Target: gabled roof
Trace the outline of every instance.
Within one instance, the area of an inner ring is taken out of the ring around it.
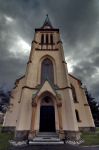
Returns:
[[[69,74],[69,76],[73,78],[79,82],[81,84],[82,84],[81,80],[76,77],[73,75]]]
[[[33,94],[32,98],[35,98],[38,94],[38,96],[47,91],[48,92],[52,93],[54,96],[57,95],[56,91],[55,90],[48,80],[46,80],[43,84],[35,94]]]
[[[46,90],[51,93],[55,96],[56,94],[56,92],[48,81],[49,80],[46,80],[43,85],[39,91],[37,95],[40,95],[46,91]]]

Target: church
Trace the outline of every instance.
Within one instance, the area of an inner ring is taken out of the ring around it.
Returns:
[[[44,23],[41,28],[36,28],[33,40],[31,46],[31,50],[28,62],[27,63],[25,75],[20,78],[16,80],[15,85],[11,93],[10,104],[5,116],[3,126],[6,130],[12,130],[15,134],[15,139],[23,140],[28,139],[35,139],[40,133],[44,134],[44,133],[48,134],[54,133],[51,135],[57,134],[60,140],[68,138],[72,140],[74,139],[79,140],[80,138],[80,133],[83,131],[89,131],[95,128],[94,122],[88,102],[85,93],[85,91],[82,85],[81,81],[74,76],[68,73],[67,62],[66,64],[63,47],[60,35],[60,32],[58,28],[53,27],[48,16],[47,16]]]

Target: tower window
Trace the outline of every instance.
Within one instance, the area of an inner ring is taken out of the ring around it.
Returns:
[[[47,58],[45,59],[44,59],[41,65],[41,83],[44,83],[45,80],[47,80],[51,82],[52,84],[54,81],[54,73],[53,64],[51,60]]]
[[[48,34],[46,34],[46,44],[50,43],[48,41]]]
[[[53,35],[51,33],[50,38],[50,43],[53,44]]]
[[[41,37],[41,44],[44,44],[44,34],[42,34]]]
[[[75,110],[76,118],[78,122],[81,122],[80,119],[78,111],[79,110]]]
[[[74,102],[77,103],[78,101],[77,100],[75,88],[71,83],[72,94]]]

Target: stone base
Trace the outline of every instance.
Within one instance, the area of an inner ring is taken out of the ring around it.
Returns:
[[[79,130],[82,132],[95,132],[96,128],[94,127],[79,127]]]
[[[21,131],[16,131],[15,134],[15,140],[17,141],[21,141],[29,139],[28,138],[29,130],[23,130]]]
[[[64,130],[60,130],[56,132],[59,136],[59,137],[61,140],[65,139],[65,134]]]
[[[64,131],[65,135],[65,140],[75,141],[79,141],[81,138],[80,139],[81,133],[78,131]]]
[[[13,127],[9,126],[11,127],[4,127],[6,126],[2,127],[1,132],[4,132],[15,133],[15,127],[11,126]]]
[[[37,131],[30,131],[28,135],[28,139],[30,140],[34,140],[32,139],[37,135]]]

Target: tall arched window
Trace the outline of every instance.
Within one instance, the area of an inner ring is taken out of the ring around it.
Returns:
[[[45,59],[44,59],[41,65],[41,83],[44,83],[45,80],[47,80],[51,82],[52,84],[54,81],[54,73],[53,64],[51,60],[47,58]]]
[[[50,43],[53,44],[53,35],[51,33],[50,38]]]
[[[71,84],[72,93],[74,102],[77,103],[78,101],[77,102],[76,92],[74,86]]]
[[[76,116],[77,121],[80,122],[81,122],[80,119],[79,115],[78,110],[75,110]]]
[[[48,40],[48,34],[46,34],[46,43],[47,45],[49,41]]]
[[[41,44],[44,44],[44,34],[42,34],[41,37]]]

